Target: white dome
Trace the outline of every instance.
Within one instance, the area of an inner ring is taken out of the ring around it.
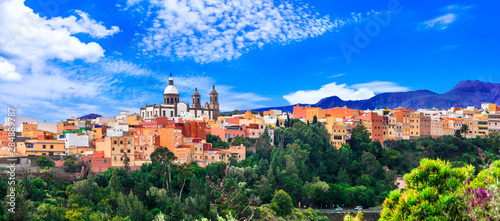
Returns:
[[[165,88],[164,93],[165,94],[179,94],[177,88],[173,85],[169,85]]]
[[[173,84],[173,79],[171,76],[169,79],[169,85],[165,88],[164,93],[165,94],[174,94],[178,95],[179,94],[177,89]]]

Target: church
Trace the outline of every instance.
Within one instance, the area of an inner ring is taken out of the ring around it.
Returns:
[[[189,103],[179,102],[179,93],[177,89],[174,85],[174,81],[171,74],[169,80],[169,85],[165,88],[163,96],[163,104],[155,105],[157,104],[150,105],[140,108],[140,116],[145,120],[147,120],[156,117],[192,117],[209,116],[210,119],[216,120],[218,117],[220,112],[219,111],[218,94],[214,85],[212,90],[209,95],[210,99],[210,103],[206,102],[203,107],[200,102],[201,97],[199,93],[196,88],[192,96],[192,104],[190,107]]]

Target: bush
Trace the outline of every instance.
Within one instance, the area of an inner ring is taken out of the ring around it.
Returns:
[[[271,208],[280,216],[285,216],[291,214],[293,207],[292,200],[289,194],[287,193],[283,190],[278,190],[280,191],[276,191],[274,196],[272,200],[271,201]]]
[[[463,194],[465,190],[466,179],[470,179],[474,173],[474,167],[469,165],[461,168],[452,168],[450,163],[439,160],[422,159],[419,168],[414,169],[411,173],[404,176],[407,184],[407,189],[402,193],[398,190],[392,191],[383,203],[384,208],[381,214],[380,221],[391,220],[462,220],[467,219],[462,211],[466,210],[466,206],[463,200]]]
[[[44,155],[40,156],[37,160],[37,162],[41,168],[50,167],[48,168],[53,167],[55,166],[55,164],[52,160],[48,158]]]

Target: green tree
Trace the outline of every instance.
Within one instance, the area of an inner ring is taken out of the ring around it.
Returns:
[[[113,171],[113,175],[112,175],[110,180],[109,183],[109,187],[113,190],[111,191],[121,192],[123,188],[117,174],[117,169],[114,169]]]
[[[133,202],[132,205],[132,209],[130,217],[132,221],[140,221],[145,219],[145,215],[146,215],[144,211],[144,206],[142,202],[136,198]]]
[[[75,155],[69,155],[64,157],[65,161],[64,166],[63,166],[65,171],[68,172],[78,172],[78,171],[81,167],[80,163],[76,163],[74,162],[78,160],[77,159]]]
[[[130,172],[130,159],[127,155],[125,151],[124,153],[123,158],[124,167],[127,172]]]
[[[414,169],[411,173],[404,176],[406,181],[407,186],[404,192],[397,190],[391,192],[383,204],[384,209],[381,214],[380,221],[391,220],[462,220],[466,219],[461,212],[467,210],[465,202],[461,197],[465,191],[466,178],[472,178],[474,174],[474,167],[469,165],[461,168],[453,168],[450,163],[439,160],[422,159],[418,168]]]
[[[154,152],[150,155],[152,160],[153,164],[157,165],[156,166],[154,173],[163,176],[165,179],[167,190],[170,191],[171,189],[171,179],[172,167],[171,169],[172,164],[177,158],[174,153],[170,151],[167,147],[156,147]]]
[[[4,200],[4,208],[6,208],[7,212],[8,220],[15,221],[25,221],[28,216],[29,211],[27,205],[26,198],[26,192],[22,185],[15,185],[13,188],[15,189],[14,194],[15,192],[14,202],[15,200],[15,208],[13,208],[7,203],[11,201],[11,197],[7,196]],[[11,208],[14,212],[10,212]]]
[[[40,156],[37,160],[38,165],[42,168],[47,168],[45,167],[51,168],[55,166],[55,162],[51,160],[44,155]]]
[[[179,177],[179,183],[182,183],[182,186],[179,193],[179,199],[181,199],[183,190],[185,186],[186,180],[193,174],[193,170],[190,165],[191,164],[184,163],[186,164],[183,164],[178,167]]]
[[[128,199],[123,193],[119,192],[118,194],[117,205],[116,214],[121,217],[126,217],[130,215],[132,211],[132,208]]]
[[[229,143],[222,141],[222,140],[219,136],[215,135],[207,134],[206,139],[207,143],[211,143],[213,148],[220,149],[228,149],[229,147]]]
[[[277,190],[274,195],[273,199],[271,201],[271,208],[280,216],[285,216],[291,214],[293,207],[292,200],[289,194],[283,190]]]
[[[249,146],[250,148],[250,144],[247,140],[247,139],[242,136],[238,136],[234,138],[231,143],[233,147],[234,146],[238,146],[243,145],[248,148]]]
[[[351,183],[351,180],[348,173],[347,173],[346,169],[342,168],[341,168],[338,173],[337,178],[337,183],[344,183],[348,185],[352,184]]]
[[[469,128],[467,124],[466,123],[462,124],[462,125],[459,131],[461,131],[459,132],[465,136],[463,137],[467,137],[467,136],[469,132]]]
[[[316,115],[314,115],[313,119],[312,124],[317,124],[318,123],[318,119]]]

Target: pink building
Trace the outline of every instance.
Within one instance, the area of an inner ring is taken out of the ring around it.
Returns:
[[[218,126],[207,130],[208,132],[209,133],[215,136],[219,136],[222,140],[223,141],[227,142],[230,138],[234,138],[239,136],[244,137],[245,137],[247,129],[246,130],[247,126],[245,125],[240,126],[238,125],[228,125],[226,126]]]

